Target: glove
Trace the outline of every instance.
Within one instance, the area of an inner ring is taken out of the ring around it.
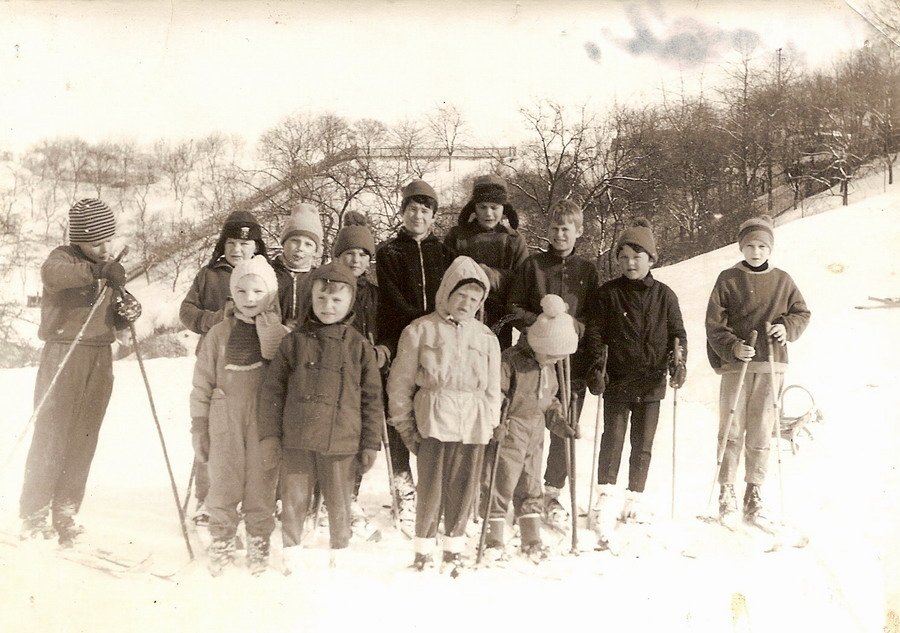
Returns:
[[[732,347],[732,352],[735,358],[743,362],[748,362],[755,356],[755,349],[747,344],[743,341],[739,339]]]
[[[575,436],[575,430],[569,424],[561,404],[558,404],[551,407],[546,411],[545,416],[546,425],[552,434],[564,439],[570,438]]]
[[[116,313],[128,323],[132,323],[138,319],[143,311],[140,303],[132,294],[123,291],[116,299],[115,307]]]
[[[265,471],[268,471],[278,467],[280,464],[281,452],[281,442],[279,438],[275,436],[269,436],[262,439],[259,444],[262,466]]]
[[[586,379],[587,386],[591,393],[596,396],[600,396],[604,391],[609,382],[609,376],[599,364],[589,370]]]
[[[192,419],[191,431],[192,435],[192,443],[197,461],[204,463],[208,462],[210,445],[209,430],[209,419],[204,417],[198,417]]]
[[[369,471],[374,464],[377,456],[377,451],[374,449],[361,449],[357,455],[358,469],[359,474],[361,475]]]
[[[686,366],[684,359],[683,348],[679,345],[677,350],[670,350],[668,362],[668,371],[670,378],[670,386],[675,389],[680,389],[684,384],[686,376]]]
[[[94,274],[97,279],[105,279],[110,286],[117,288],[124,286],[127,280],[126,272],[123,266],[118,261],[108,261],[94,264]]]
[[[493,434],[493,438],[498,444],[503,442],[507,436],[509,431],[509,424],[508,420],[502,420],[494,429]]]
[[[390,351],[388,347],[384,345],[376,345],[374,348],[376,356],[377,363],[379,369],[383,368],[389,363],[390,357]]]
[[[401,432],[401,439],[406,447],[412,455],[417,455],[417,454],[422,438],[418,431],[414,427],[412,429],[406,432]]]
[[[776,341],[782,345],[786,345],[787,339],[786,326],[780,323],[775,323],[768,326],[766,333],[769,336],[773,337]]]

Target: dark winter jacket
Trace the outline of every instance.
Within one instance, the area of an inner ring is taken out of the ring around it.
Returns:
[[[444,240],[450,262],[458,255],[466,255],[490,269],[485,271],[491,283],[490,291],[486,304],[486,325],[491,326],[506,314],[506,302],[515,272],[522,266],[529,254],[524,238],[513,229],[501,224],[491,229],[485,229],[476,221],[461,217],[458,225],[451,228]]]
[[[630,280],[623,276],[603,284],[588,303],[590,315],[587,328],[586,343],[589,358],[598,359],[603,344],[608,345],[608,358],[606,368],[609,381],[603,395],[606,400],[618,402],[636,402],[659,401],[665,396],[668,354],[674,347],[674,338],[678,338],[686,356],[687,350],[686,334],[677,297],[671,289],[648,274],[643,280]]]
[[[757,273],[739,263],[719,273],[710,297],[706,313],[707,353],[712,368],[718,373],[739,371],[743,363],[734,356],[733,347],[738,340],[747,341],[754,330],[760,332],[755,346],[756,354],[747,366],[750,373],[764,373],[769,371],[767,341],[765,322],[785,325],[787,341],[796,341],[809,323],[810,312],[801,293],[788,273],[773,267]],[[784,372],[788,361],[787,347],[776,343],[772,345],[776,372]]]
[[[533,323],[541,312],[540,301],[547,294],[557,294],[567,303],[569,313],[575,318],[579,339],[583,336],[587,315],[586,302],[589,295],[596,290],[599,280],[598,271],[593,263],[574,254],[564,258],[551,250],[531,254],[522,265],[513,280],[508,299],[507,310],[515,315],[514,326],[522,332]],[[579,345],[579,351],[571,358],[573,378],[582,378],[587,368],[583,352],[583,345]]]
[[[357,278],[356,294],[354,302],[353,315],[349,322],[354,327],[363,335],[366,340],[372,342],[378,340],[377,315],[378,295],[379,287],[374,283],[365,274]]]
[[[445,247],[437,237],[431,234],[418,243],[405,230],[400,229],[395,237],[382,244],[376,252],[376,274],[379,290],[379,298],[377,310],[378,336],[376,342],[387,346],[392,357],[396,355],[397,345],[403,329],[414,320],[435,310],[435,296],[443,275],[450,262]]]
[[[213,325],[223,320],[223,311],[230,296],[230,278],[233,268],[223,256],[215,264],[204,266],[197,274],[186,296],[181,304],[179,314],[181,322],[187,329],[202,335],[206,334]]]
[[[268,367],[260,390],[258,427],[260,440],[272,436],[281,438],[283,448],[308,450],[330,455],[353,455],[364,448],[379,450],[384,416],[381,380],[374,350],[358,331],[346,322],[328,325],[309,319],[284,338],[278,351]]]
[[[43,285],[43,294],[41,308],[41,321],[38,333],[40,339],[46,342],[60,342],[69,343],[74,341],[100,295],[101,284],[97,276],[99,265],[91,260],[76,246],[67,245],[55,248],[41,266],[41,277]],[[82,336],[81,344],[98,346],[111,344],[115,339],[115,331],[127,327],[128,323],[116,315],[113,305],[114,292],[110,291],[103,294],[102,304],[95,311]]]
[[[292,327],[299,320],[299,316],[305,314],[308,308],[307,299],[309,292],[306,279],[310,271],[302,272],[293,272],[287,268],[282,257],[278,255],[271,264],[275,271],[278,282],[278,297],[282,315],[282,322]]]

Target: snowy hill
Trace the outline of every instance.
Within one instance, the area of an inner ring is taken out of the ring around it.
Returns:
[[[619,557],[591,551],[576,557],[560,554],[542,568],[523,566],[471,572],[454,581],[432,570],[418,575],[405,568],[412,558],[412,544],[389,528],[384,457],[364,480],[361,501],[385,534],[381,543],[353,544],[340,570],[326,568],[327,536],[320,530],[309,572],[285,579],[273,572],[254,580],[241,568],[213,580],[203,568],[203,553],[172,582],[140,573],[118,580],[54,557],[50,543],[30,551],[0,546],[0,626],[3,630],[186,631],[390,630],[526,630],[619,626],[635,631],[882,631],[886,608],[900,613],[900,512],[897,501],[899,440],[900,381],[894,341],[900,309],[855,310],[870,296],[900,297],[896,254],[900,245],[900,191],[896,185],[885,193],[778,227],[772,263],[790,272],[814,313],[809,329],[792,348],[787,382],[809,387],[827,417],[795,456],[782,445],[787,520],[810,535],[809,547],[764,554],[753,540],[695,520],[705,511],[715,465],[718,383],[705,358],[703,324],[706,301],[718,272],[741,258],[734,245],[655,272],[680,298],[689,336],[688,382],[679,394],[677,428],[677,517],[670,521],[672,394],[664,401],[647,490],[658,516],[645,539]],[[115,364],[116,383],[80,516],[88,542],[152,552],[154,565],[169,567],[187,561],[167,476],[137,363],[123,360]],[[188,411],[192,358],[150,360],[146,365],[179,487],[187,482],[191,459]],[[7,405],[0,427],[4,457],[30,415],[35,368],[0,371],[0,397]],[[0,529],[13,533],[28,438],[0,473]],[[580,504],[586,506],[597,400],[586,401],[578,450]],[[764,495],[775,514],[779,511],[778,469],[773,462]],[[161,295],[140,297],[162,320],[170,302]],[[619,481],[624,486],[628,462],[624,455]]]

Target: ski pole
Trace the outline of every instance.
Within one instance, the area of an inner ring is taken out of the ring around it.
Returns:
[[[495,451],[492,460],[492,467],[489,479],[489,483],[487,501],[483,518],[476,558],[476,565],[481,562],[486,543],[487,529],[490,518],[490,513],[495,494],[496,480],[496,475],[498,467],[500,454],[500,442],[492,440],[488,445],[494,447]],[[507,418],[508,413],[509,399],[504,399],[502,406],[500,418],[500,424],[503,425]]]
[[[174,498],[179,517],[183,537],[190,560],[194,561],[194,554],[189,541],[185,519],[185,514],[182,508],[166,446],[164,437],[157,413],[151,389],[138,342],[137,333],[134,323],[130,321],[129,326],[133,342],[135,353],[144,382],[152,414],[158,435]]]
[[[382,439],[385,450],[385,452],[389,482],[389,490],[391,498],[391,511],[392,521],[394,528],[399,530],[399,509],[396,486],[394,479],[391,450],[388,433],[386,418],[384,418],[382,428]]]
[[[579,553],[578,547],[577,518],[578,514],[577,512],[576,459],[576,438],[578,437],[577,402],[578,399],[577,394],[570,394],[570,426],[575,430],[575,434],[568,439],[570,496],[570,501],[572,508],[571,519],[572,517],[572,530],[571,553],[577,556]]]
[[[717,454],[717,463],[708,501],[707,508],[711,505],[724,457],[725,450],[733,421],[735,416],[737,405],[740,397],[748,367],[750,361],[742,362],[734,397],[731,402],[729,411],[724,428],[723,438],[719,443]],[[750,335],[748,344],[754,348],[758,336],[758,332],[754,330]]]
[[[565,440],[565,452],[566,466],[569,482],[570,493],[571,513],[573,519],[572,542],[572,553],[577,554],[577,504],[574,474],[574,437]],[[570,373],[569,357],[567,355],[563,360],[557,363],[556,367],[562,406],[565,413],[567,422],[571,428],[576,429],[573,425],[573,416],[571,394],[571,385],[569,381]]]
[[[592,458],[592,467],[589,492],[588,515],[590,521],[591,512],[593,508],[593,500],[595,489],[597,485],[597,472],[599,456],[599,448],[601,433],[602,393],[598,398]],[[601,379],[605,379],[606,364],[608,355],[608,349],[607,345],[603,345],[603,351],[601,369]]]
[[[768,361],[770,373],[770,383],[772,398],[773,413],[775,417],[776,439],[776,452],[778,467],[779,485],[781,512],[781,518],[783,523],[785,520],[785,505],[784,482],[780,445],[781,437],[781,432],[780,413],[778,403],[780,398],[780,394],[776,394],[776,390],[780,391],[780,386],[777,386],[777,376],[775,371],[774,350],[772,341],[772,337],[768,333],[772,323],[766,322],[765,327],[767,346]]]
[[[675,516],[676,498],[676,443],[677,435],[676,430],[678,394],[678,387],[673,387],[673,409],[672,432],[672,467],[671,490],[671,517],[674,521]],[[676,369],[683,361],[679,338],[675,337],[674,342],[673,359]]]
[[[12,449],[3,463],[3,471],[9,466],[22,443],[38,416],[69,359],[76,347],[80,343],[88,325],[99,307],[103,304],[110,287],[103,281],[99,294],[80,329],[64,355],[42,396],[26,424],[13,443]],[[118,262],[129,252],[129,247],[125,246],[114,261]]]
[[[186,516],[189,503],[191,495],[191,492],[195,477],[197,468],[196,463],[196,459],[192,463],[192,467],[190,473],[188,482],[186,487],[186,491],[184,499],[182,506],[182,514]]]

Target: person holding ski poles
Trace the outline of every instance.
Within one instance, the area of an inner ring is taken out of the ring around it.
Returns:
[[[669,287],[653,277],[650,269],[658,259],[656,243],[648,221],[642,218],[623,232],[616,243],[615,252],[621,276],[604,283],[587,304],[590,315],[585,336],[591,367],[588,373],[588,386],[592,393],[603,397],[603,427],[597,469],[597,482],[600,494],[595,508],[589,509],[600,546],[617,550],[614,529],[618,520],[646,522],[650,517],[642,498],[649,470],[661,401],[665,397],[667,372],[672,373],[672,387],[681,388],[686,376],[684,360],[687,350],[687,339],[677,296]],[[624,508],[619,504],[615,489],[628,424],[631,444],[627,487]],[[682,362],[672,367],[676,339],[680,341]]]
[[[44,342],[35,384],[34,432],[26,463],[24,480],[20,501],[21,535],[23,539],[36,537],[51,538],[55,533],[61,546],[70,547],[81,530],[74,520],[82,501],[100,430],[111,394],[113,382],[111,345],[116,339],[116,333],[138,318],[142,309],[136,299],[125,291],[126,271],[113,253],[113,239],[116,233],[116,219],[110,207],[99,199],[85,198],[75,203],[69,211],[69,245],[54,248],[41,267],[43,290],[39,336]]]
[[[744,260],[718,274],[706,310],[707,355],[712,368],[722,376],[719,402],[720,422],[718,439],[719,455],[725,445],[718,480],[720,485],[719,504],[720,521],[729,526],[736,524],[739,516],[734,485],[741,454],[745,456],[745,490],[743,498],[743,519],[752,524],[766,524],[761,491],[766,478],[775,417],[770,398],[780,393],[788,360],[786,343],[797,340],[809,323],[810,312],[800,291],[788,273],[770,265],[769,260],[774,244],[774,229],[772,220],[767,214],[744,221],[739,228],[738,241]],[[767,362],[769,336],[777,343],[773,346],[774,364]],[[760,334],[754,348],[746,343],[754,330]],[[729,415],[736,392],[740,392],[733,415]],[[740,385],[741,368],[746,363],[745,383]],[[730,429],[725,428],[730,417]]]

